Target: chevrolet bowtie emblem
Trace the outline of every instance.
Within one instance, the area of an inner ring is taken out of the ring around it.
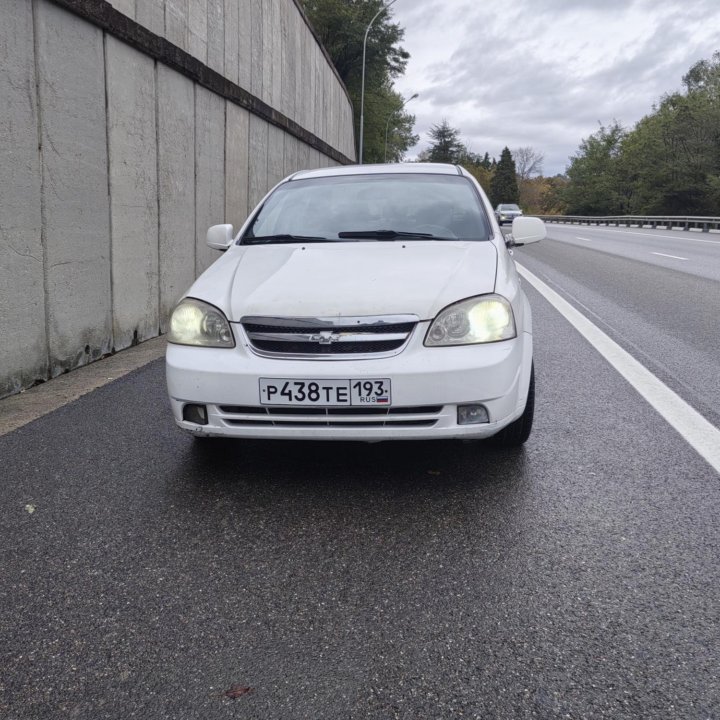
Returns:
[[[339,340],[339,338],[336,334],[331,331],[321,331],[320,333],[312,335],[310,338],[310,342],[316,342],[323,345],[328,345]]]

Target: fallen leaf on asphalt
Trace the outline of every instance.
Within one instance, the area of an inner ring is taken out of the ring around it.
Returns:
[[[26,504],[25,506],[25,510],[30,514],[34,513],[36,509],[36,506],[32,504]]]
[[[238,684],[233,684],[229,689],[224,692],[226,696],[232,699],[236,699],[244,695],[248,694],[252,692],[252,687],[242,686]]]

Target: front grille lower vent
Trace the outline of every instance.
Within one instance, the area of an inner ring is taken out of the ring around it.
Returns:
[[[297,358],[334,358],[352,356],[376,356],[397,354],[405,345],[418,321],[417,316],[398,316],[348,317],[324,318],[289,318],[245,317],[240,321],[252,348],[257,354],[274,357]]]
[[[443,406],[372,408],[335,407],[329,408],[297,407],[293,408],[257,406],[218,406],[218,410],[224,423],[237,427],[249,426],[254,427],[345,427],[349,428],[378,427],[431,427],[436,424],[443,410]]]

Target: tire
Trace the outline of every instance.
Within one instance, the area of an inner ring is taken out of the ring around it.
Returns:
[[[499,447],[506,448],[516,448],[522,446],[528,439],[531,433],[534,415],[535,393],[534,365],[531,365],[531,370],[530,381],[526,405],[522,415],[490,439],[491,443]]]

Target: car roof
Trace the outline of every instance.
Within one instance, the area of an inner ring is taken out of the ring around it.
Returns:
[[[461,168],[452,164],[430,163],[395,163],[390,164],[345,165],[311,170],[300,171],[292,175],[289,180],[330,177],[335,176],[384,174],[390,173],[395,174],[418,174],[463,175]]]

